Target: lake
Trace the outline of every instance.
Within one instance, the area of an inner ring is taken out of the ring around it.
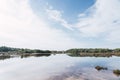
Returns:
[[[0,60],[0,80],[120,80],[120,76],[113,73],[113,70],[120,69],[120,57],[115,56],[109,57],[72,57],[65,54],[59,54],[53,55],[53,54],[49,56],[35,57],[30,57],[24,58],[18,57],[6,59]],[[94,67],[99,66],[105,67],[108,69],[106,70],[98,70]]]

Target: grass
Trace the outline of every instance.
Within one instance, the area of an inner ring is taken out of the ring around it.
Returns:
[[[103,70],[107,70],[107,67],[97,66],[94,68],[98,70],[98,71]]]
[[[120,76],[120,70],[118,69],[114,70],[113,69],[113,73],[118,76]]]

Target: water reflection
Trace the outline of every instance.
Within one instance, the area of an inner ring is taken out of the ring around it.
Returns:
[[[0,60],[11,59],[9,58],[19,57],[24,58],[31,57],[35,56],[33,57],[41,57],[46,56],[47,57],[51,55],[51,54],[48,53],[44,54],[46,53],[42,54],[36,54],[38,53],[34,54],[31,54],[27,53],[29,54],[25,53],[27,54],[15,55],[0,55]]]
[[[40,57],[32,57],[32,56],[28,58],[13,58],[7,59],[3,61],[0,61],[0,80],[120,80],[120,76],[116,75],[113,71],[114,70],[120,69],[120,57],[113,56],[109,58],[105,57],[71,57],[67,55],[63,54],[59,54],[55,55],[48,55]],[[96,70],[96,68],[98,69],[99,67],[100,71]]]
[[[46,56],[47,57],[51,55],[52,54],[47,53],[41,54],[38,53],[34,54],[25,54],[21,55],[21,58],[25,58],[33,56],[36,57],[41,57]]]
[[[11,58],[11,56],[0,56],[0,60],[3,60]]]

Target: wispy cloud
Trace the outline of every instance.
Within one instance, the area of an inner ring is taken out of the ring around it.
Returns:
[[[48,6],[46,10],[47,13],[50,18],[59,23],[63,26],[70,30],[73,30],[72,25],[67,22],[62,16],[62,11],[57,10],[53,9],[53,7],[52,6]]]
[[[68,20],[67,22],[62,16],[62,12],[58,10],[56,10],[51,7],[46,10],[48,14],[49,17],[63,25],[65,27],[69,29],[71,29],[71,28],[76,31],[77,30],[79,30],[78,34],[81,36],[78,36],[83,38],[81,39],[89,38],[87,39],[92,39],[94,41],[99,40],[104,42],[99,42],[105,44],[106,42],[109,46],[107,47],[110,47],[111,44],[111,48],[114,44],[115,43],[120,43],[120,36],[119,38],[120,30],[120,1],[118,0],[96,0],[96,2],[92,5],[94,6],[89,7],[85,12],[78,15],[78,22],[76,22],[73,24],[68,24]],[[96,46],[100,46],[99,45],[95,43]],[[85,42],[88,42],[89,40],[88,41],[86,40]],[[92,43],[87,43],[90,44]],[[101,45],[104,46],[106,45]]]
[[[94,37],[103,38],[107,41],[114,42],[120,42],[120,35],[119,37],[120,31],[120,14],[119,16],[120,12],[120,0],[96,0],[96,3],[86,11],[85,12],[85,13],[80,14],[80,16],[79,20],[76,24],[77,27],[83,36],[88,37]]]

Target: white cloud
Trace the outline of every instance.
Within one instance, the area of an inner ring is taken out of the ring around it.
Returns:
[[[65,20],[62,15],[62,12],[54,9],[52,7],[48,7],[46,10],[47,13],[50,18],[59,23],[63,26],[70,30],[74,30],[70,32],[74,32],[77,29],[79,29],[80,33],[79,32],[80,36],[79,42],[75,41],[78,39],[69,37],[70,35],[65,33],[64,31],[52,28],[50,24],[46,21],[43,19],[42,18],[44,17],[39,17],[35,14],[31,8],[30,3],[29,5],[29,0],[0,0],[0,43],[1,47],[3,45],[15,47],[33,48],[48,49],[59,49],[57,50],[70,48],[77,47],[92,47],[94,46],[99,47],[99,45],[95,44],[94,43],[94,39],[92,43],[88,40],[88,43],[83,36],[93,38],[103,38],[109,46],[115,43],[120,43],[120,36],[119,38],[120,30],[120,14],[120,1],[118,0],[97,0],[95,4],[86,11],[85,13],[79,14],[79,21],[75,23],[75,25],[67,23],[69,22]],[[80,41],[85,40],[83,43]],[[105,46],[103,45],[101,45],[101,46]],[[72,27],[75,26],[77,27]],[[93,46],[91,45],[94,44]],[[103,44],[104,42],[103,43],[101,42]]]
[[[1,45],[16,47],[31,48],[48,49],[56,49],[60,50],[61,49],[65,49],[69,48],[76,47],[78,43],[73,39],[72,39],[66,34],[63,31],[50,28],[50,25],[45,21],[41,18],[38,18],[34,13],[29,4],[29,0],[0,0],[0,45],[3,46]],[[53,16],[53,18],[64,24],[61,25],[66,25],[66,27],[68,26],[66,20],[65,22],[62,18],[61,20],[61,16],[59,12],[53,10],[53,14],[55,11],[55,15],[56,17]],[[81,45],[82,47],[82,44]]]
[[[53,9],[52,5],[51,7],[50,5],[46,10],[47,13],[50,18],[59,23],[65,27],[70,30],[73,30],[72,25],[68,23],[65,19],[62,18],[62,12],[58,10]]]
[[[49,17],[63,25],[65,27],[71,30],[79,29],[78,30],[80,31],[79,35],[84,38],[84,37],[93,38],[102,38],[106,41],[112,42],[115,43],[113,42],[117,43],[120,42],[120,36],[119,38],[120,29],[119,24],[120,26],[120,0],[96,0],[95,4],[86,10],[85,12],[78,15],[79,17],[78,22],[74,23],[74,26],[73,24],[69,24],[68,21],[65,20],[62,16],[62,12],[58,10],[52,9],[54,8],[49,6],[47,10],[46,10],[48,14]],[[75,26],[77,27],[72,27]]]
[[[96,0],[96,3],[91,7],[84,13],[80,14],[79,22],[75,24],[83,36],[88,37],[97,37],[102,38],[99,36],[104,36],[105,40],[112,42],[120,42],[120,35],[119,37],[120,31],[120,0]],[[82,19],[81,17],[82,15]],[[86,15],[88,16],[85,16]]]

